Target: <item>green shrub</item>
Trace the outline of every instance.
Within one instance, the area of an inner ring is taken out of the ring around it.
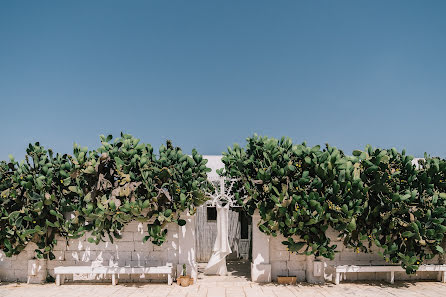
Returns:
[[[346,243],[355,246],[358,250],[366,251],[374,244],[380,248],[380,252],[388,262],[401,264],[405,268],[407,273],[414,273],[425,259],[431,259],[437,254],[443,254],[443,249],[441,245],[446,229],[445,194],[433,181],[442,179],[438,164],[444,164],[441,160],[427,158],[421,165],[418,170],[413,162],[413,157],[406,155],[404,151],[400,153],[393,149],[387,150],[373,149],[369,145],[365,151],[354,151],[353,154],[358,157],[358,161],[360,165],[361,179],[366,188],[365,201],[361,215],[357,217],[357,228],[346,235]],[[368,247],[364,246],[364,242],[368,242]]]
[[[347,205],[342,204],[351,193],[352,184],[350,180],[353,174],[354,167],[350,160],[338,149],[328,146],[322,151],[319,146],[307,147],[306,144],[294,145],[288,137],[280,140],[255,135],[247,140],[246,150],[236,145],[223,154],[222,160],[225,165],[225,169],[219,173],[227,176],[239,178],[238,191],[246,191],[246,199],[239,203],[252,214],[255,209],[259,209],[261,220],[259,227],[262,232],[275,236],[280,233],[288,239],[284,243],[290,251],[297,252],[304,248],[306,254],[313,254],[333,259],[336,246],[331,244],[326,232],[329,224],[337,228],[350,226],[354,223],[353,214],[355,205]]]
[[[10,162],[0,162],[1,221],[0,236],[0,247],[7,256],[20,253],[30,241],[37,242],[37,257],[53,258],[52,249],[56,242],[55,235],[59,234],[68,238],[78,238],[88,232],[91,236],[87,241],[98,243],[106,236],[113,242],[113,238],[120,238],[120,232],[124,226],[132,220],[147,222],[148,234],[143,241],[150,239],[154,244],[161,245],[166,239],[166,224],[172,222],[182,225],[186,222],[179,217],[184,210],[194,214],[197,207],[206,201],[205,191],[210,185],[207,181],[207,172],[211,171],[206,166],[207,161],[193,149],[192,156],[185,155],[179,147],[173,147],[169,140],[165,146],[161,146],[158,155],[154,154],[152,147],[127,134],[123,134],[112,142],[112,136],[101,136],[101,147],[93,151],[74,145],[73,155],[53,155],[51,150],[46,151],[37,143],[27,149],[26,162],[19,164],[11,157]]]
[[[354,151],[352,156],[347,156],[341,151],[328,145],[322,150],[317,146],[310,148],[304,144],[294,145],[289,138],[275,139],[255,135],[247,140],[246,149],[236,145],[223,154],[222,160],[226,169],[219,171],[222,175],[240,179],[236,190],[243,199],[238,202],[251,214],[258,208],[261,218],[259,227],[262,232],[276,236],[281,233],[287,240],[283,242],[291,252],[302,252],[333,259],[336,246],[331,243],[326,233],[329,226],[337,231],[347,247],[354,247],[357,252],[370,252],[373,244],[378,246],[383,257],[389,262],[401,264],[409,274],[415,272],[423,261],[443,252],[446,223],[446,192],[446,162],[437,158],[426,158],[418,170],[412,163],[413,157],[398,152],[394,149],[389,150],[373,149],[369,146],[363,151]]]
[[[64,219],[63,213],[69,210],[69,202],[64,199],[62,193],[65,186],[65,179],[69,177],[71,165],[67,155],[54,155],[51,150],[46,150],[36,142],[35,146],[30,144],[26,151],[25,161],[19,164],[11,155],[9,162],[2,161],[0,168],[0,186],[1,198],[0,208],[1,214],[0,247],[8,257],[20,253],[31,240],[37,244],[36,256],[40,258],[45,254],[52,258],[54,257],[51,251],[56,242],[55,236],[59,231],[63,234],[70,225]]]

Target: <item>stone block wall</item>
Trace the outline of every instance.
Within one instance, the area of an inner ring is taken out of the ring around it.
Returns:
[[[285,240],[283,236],[269,237],[269,254],[271,269],[271,277],[273,281],[277,281],[277,276],[288,275],[293,276],[297,276],[298,281],[310,281],[307,279],[313,275],[313,268],[314,256],[298,255],[287,251],[286,246],[280,243]],[[372,247],[372,253],[356,253],[353,249],[349,249],[345,247],[341,239],[338,238],[337,233],[333,230],[328,230],[332,243],[337,245],[335,259],[331,260],[320,257],[318,260],[322,261],[325,268],[324,275],[320,278],[321,282],[326,281],[330,282],[334,280],[333,265],[383,265],[388,264],[384,260],[378,253],[379,249],[376,247]],[[408,275],[403,272],[395,272],[395,280],[436,280],[438,275],[436,272],[418,272],[413,275]],[[362,280],[387,280],[387,273],[347,273],[344,278],[349,281]],[[438,257],[424,263],[429,264],[439,264]]]
[[[331,281],[335,278],[333,272],[329,266],[336,265],[390,265],[378,254],[379,248],[373,245],[370,253],[358,253],[351,249],[345,247],[341,239],[339,239],[336,231],[329,229],[329,236],[332,241],[332,243],[337,245],[336,251],[338,251],[335,256],[334,260],[322,259],[327,265],[325,272],[325,281]],[[395,280],[436,280],[438,275],[436,272],[418,272],[413,275],[408,275],[404,272],[395,272]],[[387,280],[388,277],[387,273],[377,272],[379,273],[346,273],[344,278],[351,281],[358,280]],[[435,258],[424,262],[424,264],[439,264],[438,256]]]
[[[287,247],[281,243],[286,239],[282,235],[275,237],[270,237],[270,254],[271,272],[271,276],[273,281],[277,281],[277,276],[297,276],[298,281],[305,281],[306,261],[306,255],[300,255],[287,251]]]
[[[148,241],[142,244],[143,237],[147,235],[147,229],[144,223],[132,222],[126,225],[122,232],[122,239],[115,239],[113,244],[109,241],[101,242],[97,245],[87,241],[88,235],[78,239],[65,240],[64,238],[57,238],[58,242],[54,249],[56,260],[47,260],[47,268],[48,274],[54,276],[54,267],[61,266],[70,266],[107,265],[116,263],[120,266],[152,266],[165,265],[170,262],[175,268],[179,261],[178,253],[179,251],[179,227],[175,224],[168,225],[167,241],[161,246],[157,246]],[[28,269],[28,261],[34,257],[35,244],[29,244],[20,254],[9,258],[0,251],[0,279],[4,281],[18,281],[23,282],[27,281]],[[165,281],[167,276],[147,275],[143,276],[135,275],[119,275],[120,281]],[[104,279],[100,276],[96,276],[99,280]]]

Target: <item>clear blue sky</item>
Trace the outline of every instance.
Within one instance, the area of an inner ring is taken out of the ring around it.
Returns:
[[[73,141],[92,148],[99,146],[99,134],[130,133],[157,147],[168,138],[188,152],[195,146],[202,154],[219,154],[235,142],[241,143],[254,132],[275,137],[288,135],[296,142],[307,141],[310,145],[329,143],[349,153],[370,143],[375,146],[405,148],[413,155],[420,156],[426,151],[446,158],[446,1],[207,1],[0,1],[0,159],[6,159],[10,152],[20,160],[28,143],[37,141],[60,152],[71,152]]]

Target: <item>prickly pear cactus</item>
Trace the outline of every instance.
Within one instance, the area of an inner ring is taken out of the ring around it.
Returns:
[[[98,243],[106,234],[112,242],[114,238],[120,238],[119,234],[124,225],[133,220],[146,222],[148,227],[148,235],[144,240],[150,239],[154,243],[160,245],[165,241],[167,231],[165,227],[167,223],[175,222],[181,225],[186,222],[180,219],[181,213],[187,210],[193,213],[197,207],[205,201],[204,189],[209,186],[207,182],[206,174],[210,169],[206,167],[207,161],[193,149],[192,156],[185,155],[179,147],[173,147],[169,140],[166,145],[161,146],[158,155],[154,154],[152,146],[144,143],[128,134],[121,134],[121,137],[112,141],[112,136],[105,137],[101,136],[102,146],[93,152],[88,152],[75,146],[73,162],[75,166],[72,175],[76,176],[70,188],[76,197],[77,204],[74,208],[75,220],[87,222],[85,229],[93,235],[87,240]]]
[[[54,155],[51,150],[46,150],[37,143],[28,147],[26,151],[25,162],[18,164],[11,155],[9,162],[2,162],[0,168],[1,213],[0,248],[9,256],[20,253],[29,242],[35,242],[38,247],[35,254],[39,258],[53,258],[52,249],[56,243],[55,236],[59,231],[63,234],[68,226],[64,218],[63,213],[68,210],[68,205],[61,192],[69,185],[69,173],[71,169],[71,164],[67,155]]]
[[[29,242],[35,242],[38,247],[35,254],[39,258],[54,258],[52,250],[56,242],[55,235],[59,234],[68,238],[78,238],[87,232],[91,235],[87,241],[98,243],[107,236],[112,242],[114,238],[120,238],[120,231],[129,221],[136,220],[147,223],[148,235],[144,239],[160,245],[166,240],[166,224],[173,222],[183,225],[185,221],[180,218],[180,214],[186,211],[194,213],[197,207],[206,201],[205,191],[211,186],[207,181],[207,172],[211,171],[206,166],[207,161],[194,149],[190,157],[169,142],[161,147],[158,154],[154,154],[152,147],[127,134],[123,134],[112,142],[112,136],[101,136],[101,147],[90,152],[86,147],[74,146],[72,155],[54,155],[51,150],[46,150],[37,143],[28,147],[25,162],[19,164],[11,157],[9,161],[0,163],[0,247],[8,257],[21,252]]]
[[[288,239],[283,242],[291,252],[301,252],[334,259],[334,251],[336,246],[331,244],[326,232],[329,225],[344,226],[351,224],[352,218],[351,207],[347,206],[346,213],[337,207],[344,201],[344,196],[352,187],[351,178],[353,167],[341,151],[329,146],[322,151],[319,146],[309,147],[304,143],[299,145],[293,144],[289,138],[278,139],[255,136],[247,139],[247,144],[245,149],[235,145],[223,154],[222,160],[225,165],[225,170],[219,173],[228,176],[240,178],[239,191],[245,191],[247,198],[239,203],[252,214],[255,209],[259,210],[262,220],[259,227],[262,232],[275,236],[280,233]]]
[[[363,194],[361,208],[355,219],[355,228],[346,230],[342,233],[345,237],[345,245],[355,247],[358,252],[369,252],[373,244],[380,248],[380,253],[388,263],[401,264],[408,274],[415,273],[424,260],[433,258],[435,255],[444,253],[441,244],[446,230],[446,226],[444,210],[446,194],[442,193],[441,182],[437,184],[433,181],[441,181],[443,174],[440,169],[441,160],[425,158],[418,170],[413,162],[413,157],[406,155],[404,150],[401,154],[396,149],[382,150],[367,146],[365,151],[353,151],[356,172],[355,176],[360,176],[360,189]]]
[[[223,154],[222,160],[226,168],[218,173],[240,179],[237,190],[245,199],[238,202],[251,214],[258,208],[262,219],[259,226],[262,232],[275,236],[280,233],[288,239],[282,243],[291,251],[333,258],[336,246],[331,244],[326,232],[329,226],[337,231],[347,247],[354,247],[357,252],[370,252],[372,245],[377,245],[383,257],[389,262],[402,265],[408,273],[414,273],[424,261],[444,252],[446,225],[446,162],[437,158],[426,157],[418,169],[412,163],[413,157],[398,152],[394,149],[388,150],[374,149],[368,145],[365,151],[354,151],[352,156],[345,156],[343,152],[327,145],[322,151],[319,146],[309,148],[305,144],[295,145],[287,138],[277,139],[255,136],[247,139],[247,144],[245,148],[235,145]]]

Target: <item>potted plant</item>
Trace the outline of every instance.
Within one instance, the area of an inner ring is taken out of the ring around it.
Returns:
[[[289,276],[289,270],[287,270],[287,276],[280,276],[280,274],[277,278],[279,284],[287,285],[291,285],[296,284],[297,280],[297,276]]]
[[[188,275],[186,275],[186,264],[183,264],[182,269],[182,275],[180,275],[177,279],[177,283],[181,286],[186,287],[190,285],[191,283],[191,277]]]

